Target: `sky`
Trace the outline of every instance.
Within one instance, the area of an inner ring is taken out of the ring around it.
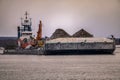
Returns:
[[[17,26],[20,26],[21,21],[20,18],[23,17],[24,17],[25,11],[27,11],[32,19],[32,25],[33,35],[37,35],[38,27],[40,19],[41,20],[43,24],[42,31],[42,35],[43,37],[47,36],[50,37],[55,30],[59,28],[63,29],[68,33],[71,35],[83,28],[84,29],[92,34],[96,37],[110,37],[108,36],[113,35],[116,37],[120,38],[120,0],[0,0],[0,36],[5,37],[17,37]]]

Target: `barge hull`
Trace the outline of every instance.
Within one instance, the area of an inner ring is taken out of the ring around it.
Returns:
[[[61,39],[62,38],[46,42],[45,47],[45,54],[87,54],[85,53],[95,54],[93,53],[98,54],[96,53],[103,54],[109,53],[111,54],[113,53],[115,49],[115,45],[113,40],[107,39],[103,39],[105,38],[100,39],[100,40],[92,38],[92,39],[90,38],[86,38],[88,39],[84,38],[80,39],[82,38],[71,38]],[[63,40],[65,41],[62,41]],[[84,41],[81,41],[82,40]],[[97,40],[99,41],[96,41]]]
[[[90,50],[91,49],[87,50],[83,49],[85,50],[46,50],[44,54],[47,55],[63,55],[68,54],[72,55],[83,54],[113,54],[114,50],[115,49],[102,49]]]

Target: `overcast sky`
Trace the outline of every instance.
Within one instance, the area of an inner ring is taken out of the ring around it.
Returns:
[[[60,28],[64,29],[67,32],[71,35],[73,34],[82,28],[86,30],[92,34],[96,37],[107,37],[112,34],[116,37],[119,37],[120,39],[120,0],[0,0],[0,36],[16,36],[17,38],[17,26],[19,26],[21,21],[20,18],[25,16],[24,15],[25,11],[28,11],[29,15],[32,19],[32,25],[33,33],[35,36],[38,29],[39,20],[42,20],[43,26],[43,33],[42,31],[43,36],[51,36],[55,29]]]

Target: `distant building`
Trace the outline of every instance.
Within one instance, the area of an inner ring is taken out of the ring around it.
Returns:
[[[120,38],[115,38],[115,41],[116,45],[120,45]]]
[[[80,30],[74,34],[73,35],[72,37],[93,37],[93,35],[86,31],[87,30],[82,29]]]

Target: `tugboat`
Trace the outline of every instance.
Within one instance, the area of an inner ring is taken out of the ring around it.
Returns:
[[[17,48],[15,53],[20,54],[43,54],[41,51],[42,48],[43,50],[44,41],[42,39],[42,23],[40,20],[39,28],[38,29],[37,36],[35,39],[32,32],[32,27],[31,29],[32,23],[31,18],[28,17],[28,14],[26,10],[25,14],[25,18],[21,18],[21,24],[22,25],[18,26],[18,48]]]
[[[33,36],[32,35],[32,28],[31,30],[32,23],[31,18],[28,18],[28,14],[26,10],[25,17],[24,21],[22,17],[21,20],[21,26],[18,27],[18,44],[19,48],[26,49],[30,48],[32,46],[36,45],[35,42],[35,40]]]

